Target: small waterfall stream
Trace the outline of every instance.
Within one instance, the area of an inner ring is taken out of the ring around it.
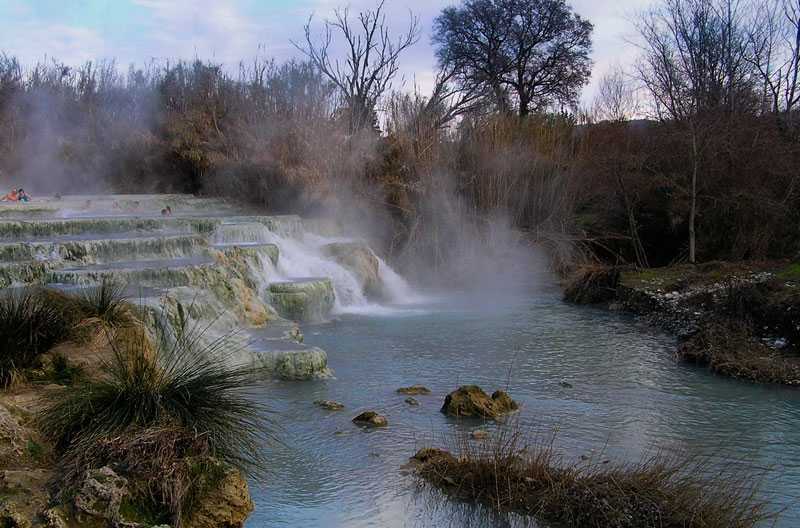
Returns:
[[[356,274],[324,253],[324,247],[329,244],[354,242],[351,238],[329,237],[303,232],[299,238],[278,235],[259,222],[221,223],[214,235],[214,245],[219,246],[275,244],[279,249],[278,265],[273,265],[269,259],[260,259],[263,269],[256,271],[267,278],[263,286],[267,286],[269,282],[288,281],[311,278],[329,278],[332,282],[336,298],[333,313],[354,313],[377,314],[397,312],[396,306],[417,302],[419,298],[406,281],[383,260],[376,256],[378,263],[378,275],[383,287],[382,304],[367,298]]]

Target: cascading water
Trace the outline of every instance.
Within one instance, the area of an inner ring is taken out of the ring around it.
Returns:
[[[266,279],[265,283],[279,281],[289,281],[317,277],[328,278],[332,281],[336,298],[334,306],[334,313],[349,313],[353,312],[378,314],[394,310],[386,306],[373,302],[366,296],[357,276],[350,270],[325,254],[324,247],[336,243],[350,243],[354,240],[340,237],[326,237],[308,233],[302,233],[300,238],[282,236],[268,229],[265,225],[254,222],[245,223],[227,223],[219,225],[214,236],[214,244],[218,246],[274,244],[279,248],[280,257],[276,266],[268,259],[260,259],[263,269],[259,271]],[[383,260],[375,256],[378,262],[378,274],[383,290],[382,300],[389,305],[410,304],[419,300],[408,283]]]

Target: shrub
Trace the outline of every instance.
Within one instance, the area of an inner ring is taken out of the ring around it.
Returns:
[[[143,326],[128,326],[110,331],[112,355],[101,368],[102,376],[76,384],[65,397],[62,393],[45,408],[39,419],[40,428],[61,454],[63,478],[61,490],[75,485],[86,469],[112,463],[121,464],[136,481],[147,483],[148,492],[169,509],[177,524],[195,496],[196,466],[206,460],[216,460],[239,469],[249,475],[259,475],[265,466],[260,452],[270,429],[264,406],[250,398],[248,392],[254,381],[254,371],[249,367],[235,365],[229,340],[222,338],[207,345],[200,345],[202,336],[191,330],[172,337],[162,330],[153,338]]]
[[[23,375],[22,370],[36,366],[39,357],[58,343],[68,339],[75,321],[56,303],[48,302],[47,297],[35,290],[26,290],[21,292],[10,292],[0,298],[0,387],[8,387],[14,380]]]
[[[575,272],[571,280],[566,286],[564,296],[565,300],[579,304],[592,304],[612,301],[615,297],[620,277],[620,269],[612,267],[591,266],[583,268]]]
[[[112,339],[112,358],[102,366],[103,375],[98,379],[79,384],[67,397],[61,397],[46,409],[41,420],[43,430],[62,450],[81,443],[121,434],[133,428],[176,427],[203,437],[212,456],[238,467],[255,470],[260,467],[259,447],[262,433],[266,428],[263,407],[249,398],[247,391],[254,381],[253,370],[245,366],[233,366],[229,340],[222,338],[202,347],[198,336],[192,331],[171,342],[162,332],[156,339],[154,351],[148,331],[142,327],[135,332],[139,339],[128,336],[123,345]]]
[[[458,454],[430,448],[420,450],[413,459],[417,464],[417,475],[425,482],[459,500],[488,506],[494,510],[532,516],[536,521],[565,527],[598,528],[749,528],[775,516],[754,495],[754,487],[746,476],[721,471],[715,476],[704,461],[657,454],[634,464],[612,464],[606,461],[567,463],[555,452],[552,440],[531,445],[523,444],[521,433],[515,430],[501,429],[497,437],[486,446],[479,447],[465,439],[458,442]]]

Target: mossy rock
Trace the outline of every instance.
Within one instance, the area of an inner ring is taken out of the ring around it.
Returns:
[[[460,387],[446,396],[441,412],[453,417],[470,417],[494,419],[518,409],[518,404],[505,392],[500,390],[495,391],[490,398],[478,385],[467,385]]]
[[[384,427],[388,426],[388,421],[386,417],[374,411],[365,411],[352,419],[352,422],[358,425],[369,427]]]

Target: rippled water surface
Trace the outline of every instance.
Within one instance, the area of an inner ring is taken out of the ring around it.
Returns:
[[[445,394],[462,384],[478,384],[488,391],[506,387],[523,408],[518,416],[524,427],[545,431],[558,427],[555,445],[569,460],[605,450],[600,456],[614,460],[635,460],[655,448],[713,455],[720,463],[772,469],[763,482],[763,493],[786,511],[778,525],[786,528],[800,525],[800,390],[754,385],[709,375],[705,370],[677,364],[672,357],[675,340],[624,315],[562,303],[556,285],[539,286],[496,296],[481,294],[446,297],[396,312],[382,310],[380,316],[344,315],[328,324],[304,327],[307,342],[325,348],[337,379],[311,382],[273,382],[260,387],[264,399],[274,410],[282,443],[266,447],[272,471],[264,482],[251,485],[256,507],[247,527],[278,526],[362,527],[367,526],[464,526],[467,520],[452,520],[454,511],[446,507],[432,508],[401,468],[420,446],[442,444],[450,433],[494,426],[453,420],[438,412]],[[351,417],[370,408],[388,416],[389,428],[365,432],[350,422]],[[434,394],[418,397],[420,407],[408,406],[396,388],[418,383],[428,386]],[[328,412],[312,404],[316,399],[334,399],[347,405],[343,412]],[[507,520],[482,518],[474,526],[508,526]]]

